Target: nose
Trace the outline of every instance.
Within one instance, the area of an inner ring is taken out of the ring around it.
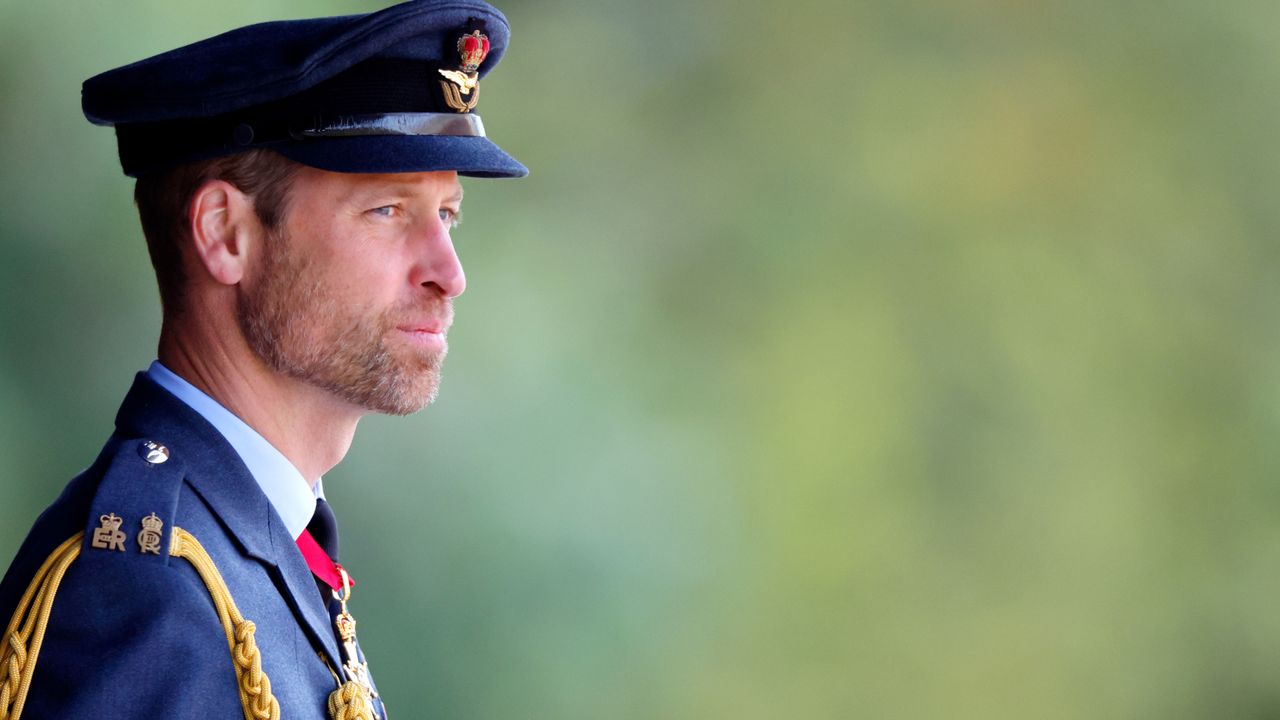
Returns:
[[[432,290],[444,298],[452,298],[461,295],[465,288],[466,283],[464,271],[451,239],[448,226],[437,220],[424,234],[414,267],[412,282]]]

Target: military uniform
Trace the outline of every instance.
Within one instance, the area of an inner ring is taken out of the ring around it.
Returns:
[[[324,501],[307,500],[303,511],[272,493],[209,410],[199,411],[157,382],[154,369],[137,377],[116,417],[116,429],[97,458],[38,519],[0,583],[0,621],[8,624],[0,655],[0,717],[100,719],[113,717],[384,718],[386,713],[358,645],[347,603],[352,583],[337,562],[333,520]],[[366,15],[270,23],[243,28],[90,78],[83,87],[83,108],[89,121],[115,127],[124,173],[138,178],[190,162],[263,147],[320,170],[355,173],[452,171],[478,177],[520,177],[528,170],[487,138],[476,110],[480,80],[502,57],[509,39],[506,18],[481,0],[416,0]],[[312,506],[318,508],[306,531],[299,530]]]
[[[0,615],[8,619],[41,563],[64,541],[83,531],[81,555],[69,566],[57,589],[23,714],[33,718],[128,717],[240,717],[237,669],[210,592],[192,563],[169,554],[175,527],[195,538],[212,560],[243,617],[253,621],[261,668],[285,718],[326,718],[328,695],[338,687],[333,673],[344,664],[327,608],[294,539],[234,449],[203,417],[141,373],[117,414],[116,430],[93,465],[71,482],[59,498],[39,518],[0,585]],[[144,518],[160,535],[152,545],[163,553],[143,551]]]

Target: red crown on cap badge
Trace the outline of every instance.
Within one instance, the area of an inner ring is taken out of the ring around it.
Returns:
[[[462,60],[461,68],[464,73],[474,73],[490,51],[490,42],[486,35],[477,29],[471,33],[462,35],[457,42],[457,48]]]

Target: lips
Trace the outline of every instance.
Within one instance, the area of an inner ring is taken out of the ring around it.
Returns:
[[[438,314],[434,313],[413,316],[400,321],[395,325],[396,329],[409,333],[444,334],[452,323],[452,312],[446,309],[446,312]]]
[[[453,308],[450,302],[444,300],[440,302],[432,302],[425,305],[407,306],[399,308],[400,312],[393,313],[391,317],[398,317],[393,326],[396,330],[416,336],[443,336],[452,324],[453,318]]]
[[[445,323],[436,322],[434,323],[423,323],[417,324],[413,323],[396,325],[397,329],[405,332],[431,334],[443,334],[446,328]]]
[[[447,342],[445,332],[448,327],[446,323],[438,321],[416,321],[397,325],[396,329],[410,344],[430,353],[443,353],[447,348]]]

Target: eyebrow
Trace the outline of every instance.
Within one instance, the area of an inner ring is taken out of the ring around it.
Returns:
[[[357,191],[354,195],[361,198],[380,195],[389,192],[400,193],[406,196],[412,194],[408,191],[418,186],[416,182],[406,179],[387,179]],[[443,199],[446,201],[459,203],[463,200],[464,192],[462,185],[455,182],[454,191]]]

